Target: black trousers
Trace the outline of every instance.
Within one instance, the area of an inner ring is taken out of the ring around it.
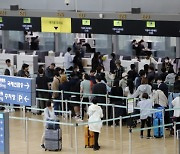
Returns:
[[[82,104],[82,119],[84,119],[84,115],[86,104]],[[83,101],[81,102],[89,102],[89,98],[87,97],[83,98]]]
[[[94,132],[94,147],[96,150],[99,146],[98,142],[99,134],[98,132]]]
[[[144,128],[146,123],[147,127],[151,127],[151,119],[153,118],[149,117],[146,119],[141,119],[141,128]],[[147,132],[147,136],[150,137],[151,136],[150,133],[151,129],[148,129]],[[141,136],[143,136],[143,130],[141,130]]]

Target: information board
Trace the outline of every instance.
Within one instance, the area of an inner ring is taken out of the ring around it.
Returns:
[[[35,104],[36,93],[35,88],[35,79],[29,78],[15,77],[10,76],[0,75],[0,101],[6,103],[12,104],[16,104],[26,106],[31,106]]]
[[[0,113],[0,154],[9,154],[9,113],[7,112],[5,113]]]
[[[41,20],[41,31],[44,32],[53,32],[57,33],[55,32],[60,33],[71,33],[71,18],[56,18],[46,17],[42,17]]]
[[[41,29],[41,18],[39,17],[17,17],[7,16],[3,16],[5,17],[0,17],[2,18],[2,22],[3,26],[2,25],[2,30],[9,30],[24,31],[39,31],[40,33]],[[1,21],[0,23],[1,25]]]

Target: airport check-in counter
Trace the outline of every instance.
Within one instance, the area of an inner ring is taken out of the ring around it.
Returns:
[[[7,66],[5,62],[7,60],[5,59],[10,59],[12,66],[13,64],[16,69],[17,61],[17,54],[9,54],[3,53],[1,54],[0,55],[0,73],[1,75],[4,74],[4,71]]]
[[[21,70],[22,65],[25,63],[29,65],[29,71],[31,76],[35,74],[37,74],[38,70],[38,56],[36,55],[25,55],[19,54],[21,55],[17,55],[17,69],[18,71]]]

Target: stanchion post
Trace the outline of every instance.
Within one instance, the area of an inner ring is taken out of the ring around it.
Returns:
[[[132,129],[130,127],[129,132],[129,154],[132,154]]]
[[[26,152],[28,154],[29,154],[29,138],[28,125],[28,118],[26,116],[25,120],[26,126],[26,149],[27,147]]]
[[[77,131],[78,124],[76,122],[74,129],[75,127],[75,153],[78,154],[78,144]]]
[[[26,135],[26,122],[24,119],[24,130],[25,138],[25,142],[27,140]],[[22,109],[23,111],[23,118],[25,119],[26,115],[25,117],[25,107],[24,105]]]
[[[69,132],[70,136],[71,148],[73,148],[72,133],[72,126],[70,126],[70,134]],[[72,122],[72,112],[70,111],[69,115],[70,117],[69,118],[71,124]]]
[[[174,153],[176,154],[177,150],[176,145],[176,121],[172,122],[174,123]]]
[[[162,110],[161,113],[162,111],[163,124],[163,133],[164,131],[163,136],[163,137],[165,141],[165,125],[164,127],[165,123],[164,117],[165,113],[165,110],[163,108]]]
[[[120,116],[120,144],[121,154],[123,154],[123,142],[122,129],[122,116]]]
[[[64,111],[64,99],[63,101],[64,95],[63,97],[64,94],[62,89],[61,92],[61,99],[62,107],[62,111]]]
[[[115,126],[115,122],[114,117],[115,119],[115,108],[114,104],[112,104],[113,116],[113,126]]]
[[[66,119],[69,119],[68,118],[68,112],[67,114],[68,110],[68,106],[67,102],[68,104],[67,100],[65,100],[66,110]],[[66,121],[67,121],[68,120],[66,120]]]
[[[108,120],[108,105],[107,107],[108,103],[108,94],[105,95],[106,99],[106,120]],[[108,121],[106,121],[106,125],[108,126]]]

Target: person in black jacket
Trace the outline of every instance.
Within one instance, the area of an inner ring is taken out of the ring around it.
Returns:
[[[115,71],[115,79],[113,80],[118,80],[118,81],[122,79],[122,72],[123,74],[125,70],[123,66],[121,66],[121,61],[120,60],[116,60],[116,65],[117,69]]]
[[[160,75],[157,79],[158,89],[160,89],[162,92],[163,90],[163,92],[168,99],[168,87],[164,82],[161,77]]]
[[[111,89],[110,95],[115,96],[121,96],[122,98],[123,94],[123,90],[122,87],[119,87],[119,82],[117,81],[115,81],[113,87]],[[112,104],[119,105],[123,106],[121,105],[125,105],[122,99],[118,98],[110,98],[110,103]],[[126,111],[122,108],[115,108],[115,118],[116,118],[120,116],[124,116],[125,112]],[[113,118],[113,112],[111,107],[110,119],[111,118]],[[117,125],[119,125],[119,120],[116,120],[115,123]]]
[[[78,66],[81,73],[82,72],[84,71],[82,63],[82,59],[80,55],[80,52],[78,51],[77,50],[75,56],[73,60],[74,66]]]
[[[55,69],[55,63],[51,63],[51,65],[46,68],[45,72],[45,76],[47,76],[49,80],[49,82],[52,82],[53,80]]]
[[[131,64],[130,66],[131,70],[128,71],[128,79],[131,79],[133,82],[135,79],[138,75],[138,73],[137,73],[135,64]]]
[[[95,52],[97,53],[94,53],[94,57],[92,59],[92,63],[91,61],[92,66],[92,70],[96,70],[99,65],[100,67],[99,57],[99,53]]]
[[[107,93],[107,89],[105,84],[101,82],[101,76],[100,75],[96,75],[96,82],[97,82],[94,86],[93,84],[92,90],[92,94],[99,94],[106,95]],[[105,104],[106,102],[106,97],[104,96],[95,96],[96,99],[97,97],[98,103],[100,103]],[[102,106],[104,118],[105,120],[106,115],[105,108],[106,110],[105,106]]]
[[[36,87],[37,89],[41,89],[48,90],[49,89],[48,84],[48,78],[44,75],[44,71],[43,69],[39,69],[38,71],[38,75],[36,79]],[[45,92],[39,91],[37,92],[38,98],[49,98],[49,96],[48,92]],[[46,102],[47,101],[41,100],[39,102],[38,108],[43,109],[45,108]]]
[[[111,53],[112,58],[110,62],[110,73],[114,74],[116,69],[117,69],[115,61],[116,61],[116,55],[113,53]]]

